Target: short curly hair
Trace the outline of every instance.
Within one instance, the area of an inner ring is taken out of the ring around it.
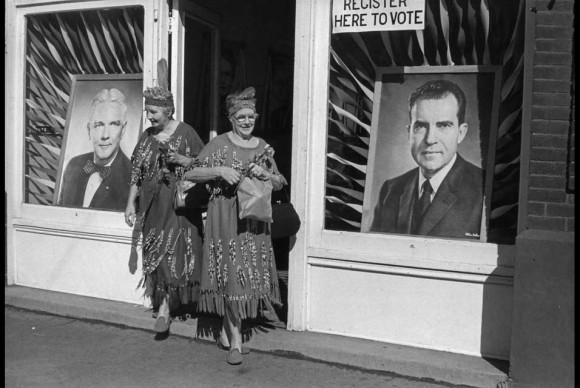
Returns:
[[[147,100],[148,99],[161,100],[169,100],[173,101],[173,94],[169,90],[159,86],[152,87],[148,87],[143,93],[143,97]],[[174,114],[175,110],[174,106],[169,106],[167,107],[161,107],[163,112],[170,117]]]
[[[230,118],[239,110],[243,108],[248,108],[253,109],[257,114],[256,107],[255,88],[249,87],[242,91],[237,91],[228,95],[226,98],[226,108],[228,112],[228,117]]]
[[[146,98],[151,98],[159,100],[164,100],[173,99],[173,97],[172,93],[168,90],[162,87],[158,86],[153,86],[155,87],[149,87],[143,92],[143,96]]]

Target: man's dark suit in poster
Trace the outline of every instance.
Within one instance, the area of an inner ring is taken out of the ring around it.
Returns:
[[[98,209],[103,209],[123,211],[127,203],[131,170],[131,164],[129,158],[119,151],[110,167],[110,172],[103,180],[94,194],[88,207]],[[61,205],[69,207],[82,207],[86,188],[90,175],[85,167],[89,163],[93,161],[94,153],[87,153],[73,158],[68,164],[62,180],[62,184]]]
[[[480,169],[466,161],[459,154],[449,173],[443,181],[433,201],[428,208],[421,222],[418,226],[417,234],[429,236],[459,238],[479,238],[482,213],[482,173]],[[378,204],[375,209],[371,231],[404,234],[412,234],[411,225],[412,211],[416,197],[419,168],[416,168],[399,177],[386,181],[380,190]]]

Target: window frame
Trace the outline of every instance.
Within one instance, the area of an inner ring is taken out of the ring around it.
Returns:
[[[306,138],[308,158],[306,173],[302,176],[298,174],[293,175],[293,182],[297,182],[296,187],[306,187],[306,199],[305,255],[309,258],[344,260],[354,263],[370,263],[400,267],[446,271],[457,274],[459,280],[464,273],[513,277],[513,269],[515,253],[515,245],[508,245],[464,240],[388,234],[376,234],[328,230],[324,229],[326,167],[328,130],[327,121],[329,78],[331,23],[331,0],[326,0],[315,3],[311,9],[313,20],[310,25],[312,43],[309,57],[301,60],[310,61],[309,66],[311,72],[306,82],[301,74],[296,74],[296,84],[308,84],[309,91],[308,118],[296,113],[296,109],[303,109],[298,102],[295,106],[295,128],[309,128]],[[297,22],[297,36],[302,23]]]
[[[40,2],[29,0],[16,0],[13,6],[14,33],[8,34],[6,40],[14,43],[14,49],[9,51],[17,54],[6,61],[7,71],[6,81],[7,109],[6,124],[18,129],[6,134],[5,160],[8,167],[6,171],[6,187],[12,188],[7,199],[8,224],[25,230],[39,228],[57,231],[68,230],[74,233],[81,233],[93,231],[113,239],[119,236],[130,238],[132,231],[126,227],[122,213],[80,208],[66,208],[49,205],[30,204],[24,202],[25,158],[24,151],[25,141],[24,137],[25,125],[25,103],[27,31],[27,17],[38,14],[83,11],[103,9],[133,7],[138,6],[143,8],[144,25],[143,70],[143,85],[151,85],[155,83],[155,69],[157,58],[163,48],[159,43],[159,30],[165,23],[158,23],[160,1],[134,0],[73,1],[67,2],[49,0]],[[99,224],[98,228],[92,227]]]

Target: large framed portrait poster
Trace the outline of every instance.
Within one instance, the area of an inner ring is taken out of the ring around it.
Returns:
[[[501,73],[500,66],[440,66],[434,67],[394,67],[378,68],[376,72],[369,152],[363,204],[361,232],[372,232],[419,235],[486,241],[491,195],[497,130]],[[420,105],[415,102],[412,116],[409,104],[410,95],[421,86],[436,80],[446,80],[435,84],[449,85],[448,80],[462,90],[466,100],[464,124],[460,123],[455,114],[447,117],[444,112],[458,112],[457,98],[451,97],[442,98],[423,95],[416,100],[426,102]],[[424,215],[424,226],[417,226],[421,221],[416,221],[416,215],[411,213],[418,208],[419,197],[423,190],[419,186],[421,171],[435,171],[440,168],[441,173],[432,179],[437,188]],[[460,136],[460,143],[456,141],[460,132],[466,132]],[[449,108],[444,105],[446,101],[450,102]],[[440,167],[448,162],[448,167]]]
[[[141,133],[143,124],[142,74],[100,74],[96,75],[73,75],[70,98],[67,111],[64,136],[56,183],[53,204],[68,207],[81,207],[115,211],[123,211],[126,205],[130,182],[131,168],[130,157]]]

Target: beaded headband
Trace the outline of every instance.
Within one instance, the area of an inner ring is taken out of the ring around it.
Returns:
[[[150,98],[145,98],[145,105],[152,105],[162,107],[169,107],[173,108],[174,106],[174,101],[172,97],[168,99],[156,99],[149,97]]]
[[[236,112],[244,108],[249,108],[255,111],[256,109],[255,89],[253,87],[249,87],[238,94],[229,95],[227,101],[227,105],[228,115],[230,116]]]

